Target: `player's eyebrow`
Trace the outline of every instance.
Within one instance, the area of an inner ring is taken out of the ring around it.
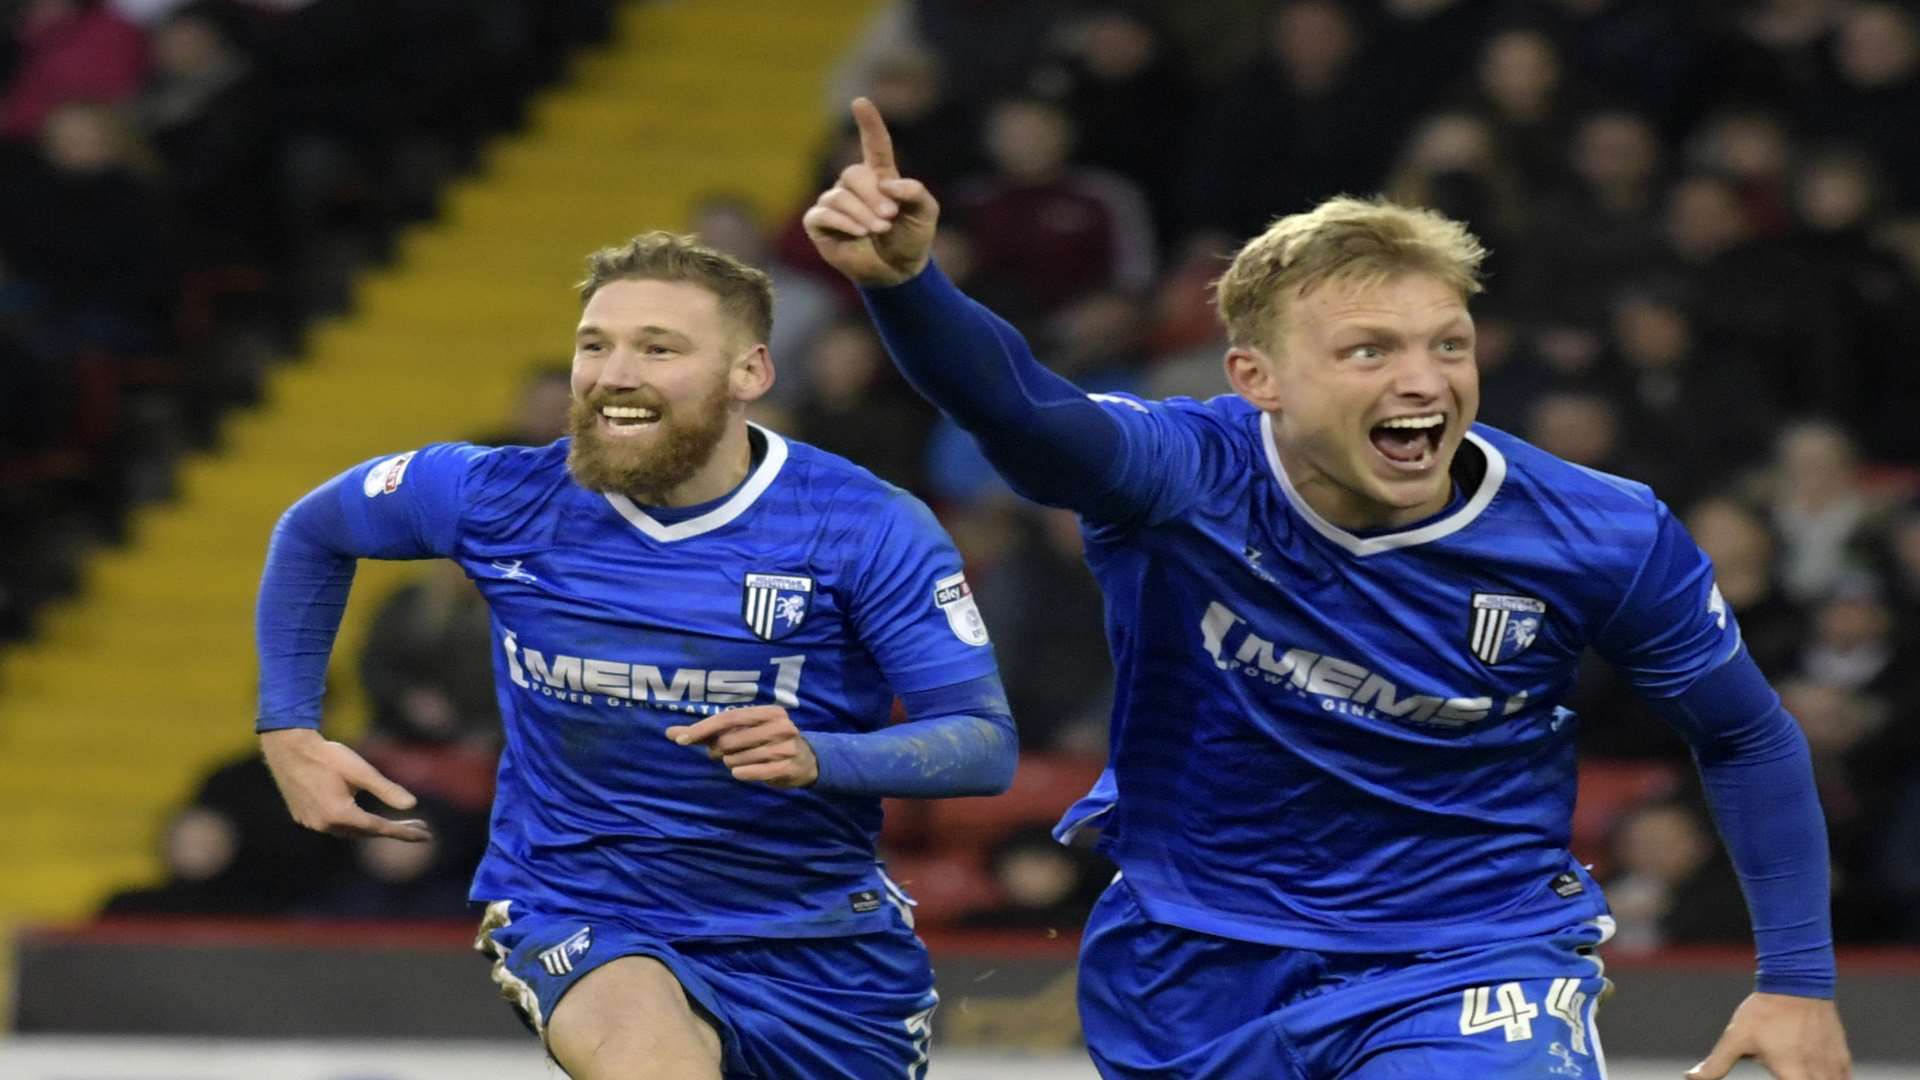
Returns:
[[[1367,339],[1398,342],[1404,339],[1400,329],[1374,323],[1352,323],[1340,327],[1334,332],[1339,336],[1358,335]],[[1473,325],[1467,317],[1457,314],[1444,321],[1434,325],[1423,333],[1416,333],[1416,337],[1430,336],[1448,333],[1464,333],[1473,330]]]
[[[670,328],[649,324],[633,330],[633,337],[664,338],[682,344],[689,344],[692,339],[682,332]],[[612,337],[616,335],[595,324],[583,324],[576,329],[576,340],[591,337]]]
[[[1345,338],[1351,336],[1356,336],[1370,340],[1399,341],[1403,337],[1399,330],[1381,325],[1362,323],[1356,323],[1338,327],[1335,333],[1337,337]]]

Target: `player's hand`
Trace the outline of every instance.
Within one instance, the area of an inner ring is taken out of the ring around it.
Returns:
[[[418,802],[412,794],[386,777],[351,748],[325,738],[317,731],[303,727],[266,732],[260,736],[263,755],[294,820],[307,828],[339,836],[390,838],[418,843],[433,839],[427,824],[420,820],[392,820],[367,812],[355,803],[356,792],[367,791],[385,804],[401,810],[411,809]]]
[[[1831,1000],[1757,992],[1749,995],[1735,1011],[1731,1021],[1707,1058],[1685,1074],[1691,1080],[1718,1080],[1726,1075],[1741,1058],[1753,1057],[1779,1080],[1847,1080],[1852,1076],[1850,1056],[1837,1009]]]
[[[780,788],[806,787],[818,779],[818,764],[814,752],[782,706],[751,706],[723,712],[690,725],[674,725],[665,729],[666,736],[681,746],[704,746],[711,758],[724,764],[738,780],[763,783]]]
[[[821,195],[803,217],[804,228],[825,261],[857,284],[873,288],[897,285],[918,275],[928,264],[940,207],[921,182],[901,177],[895,162],[891,137],[877,108],[863,96],[852,103],[852,112],[860,133],[863,160],[844,169],[835,185]]]

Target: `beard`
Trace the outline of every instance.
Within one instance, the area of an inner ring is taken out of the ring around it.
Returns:
[[[661,505],[672,490],[692,478],[711,458],[724,433],[732,404],[724,374],[704,397],[684,407],[670,408],[651,387],[625,393],[591,394],[572,403],[568,419],[572,439],[566,463],[576,482],[591,491],[629,495],[646,504]],[[600,429],[600,410],[607,405],[640,407],[658,411],[657,431],[641,437],[644,445],[628,445],[628,440],[604,435]]]

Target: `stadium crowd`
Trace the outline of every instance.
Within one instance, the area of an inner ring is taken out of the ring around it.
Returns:
[[[1046,363],[1093,391],[1209,395],[1225,391],[1209,285],[1236,244],[1271,217],[1339,192],[1383,193],[1467,220],[1493,250],[1487,293],[1476,302],[1483,420],[1575,462],[1647,482],[1679,512],[1718,566],[1718,583],[1753,653],[1807,733],[1833,840],[1836,933],[1841,943],[1920,942],[1920,424],[1920,374],[1905,352],[1920,330],[1920,16],[1903,3],[1802,0],[1673,3],[1666,0],[1132,0],[901,0],[876,19],[822,107],[838,117],[853,92],[870,94],[892,127],[903,171],[928,183],[945,205],[938,256],[950,277],[1019,324]],[[1102,871],[1096,858],[1038,843],[1032,827],[1079,793],[1062,780],[1098,768],[1111,689],[1099,596],[1081,565],[1075,521],[1012,497],[970,443],[900,382],[846,283],[816,260],[797,219],[762,223],[737,193],[713,192],[685,223],[715,245],[768,269],[776,282],[778,386],[760,421],[860,462],[933,502],[962,549],[991,629],[1031,767],[1005,802],[1023,813],[894,807],[886,840],[928,924],[1075,929]],[[457,882],[484,830],[486,768],[498,730],[491,703],[468,694],[485,659],[485,620],[458,580],[431,573],[389,602],[376,633],[395,643],[362,670],[377,707],[368,756],[447,816],[440,849],[397,866],[381,840],[335,851],[330,884],[284,895],[285,866],[259,863],[291,834],[264,774],[224,769],[169,830],[175,883],[115,899],[113,910],[169,910],[169,888],[215,909],[459,913]],[[1749,940],[1738,889],[1692,784],[1685,748],[1595,662],[1568,704],[1582,716],[1583,792],[1574,845],[1609,883],[1625,949]],[[8,381],[60,368],[36,349],[50,339],[123,357],[199,347],[150,305],[154,287],[233,253],[171,246],[169,264],[141,270],[116,242],[58,255],[8,235],[6,327]],[[17,56],[1,122],[9,133],[38,116],[40,165],[9,170],[73,214],[101,183],[146,185],[175,221],[192,221],[194,170],[143,174],[125,157],[141,144],[167,158],[165,117],[220,91],[172,91],[160,75],[127,78],[120,110],[60,103],[21,89],[35,67]],[[343,186],[339,153],[399,154],[393,131],[346,137],[328,127],[311,57],[219,34],[257,77],[315,91],[278,117],[279,228],[321,229],[350,189],[362,212],[399,219],[431,210],[431,187]],[[544,371],[529,379],[527,415],[501,441],[548,440],[566,399]],[[76,19],[119,17],[78,0],[35,0],[15,19],[23,57],[42,8]],[[354,2],[321,0],[245,7],[269,24]],[[850,126],[822,148],[821,186],[858,152]],[[76,245],[162,227],[157,218],[81,232]],[[244,243],[217,214],[201,219],[202,242]],[[111,295],[80,288],[99,279],[87,254],[113,264]],[[87,182],[59,183],[78,155]],[[13,226],[66,219],[9,213]],[[446,107],[428,92],[415,116]],[[30,437],[8,414],[6,439]],[[125,501],[126,474],[103,502]]]

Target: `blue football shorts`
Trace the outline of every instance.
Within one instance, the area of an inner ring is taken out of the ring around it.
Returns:
[[[1605,1080],[1606,1067],[1594,1022],[1596,1006],[1609,987],[1594,949],[1611,934],[1611,919],[1586,921],[1552,934],[1472,947],[1394,955],[1330,953],[1232,940],[1149,921],[1123,878],[1105,891],[1090,917],[1081,950],[1079,1004],[1088,1047],[1103,1078],[1116,1080]]]
[[[695,1009],[721,1036],[724,1080],[925,1080],[932,1016],[938,1001],[928,954],[903,916],[897,913],[893,930],[839,938],[749,939],[665,939],[610,919],[534,913],[509,900],[489,904],[474,947],[493,960],[492,979],[529,1027],[544,1040],[546,1020],[569,989],[594,968],[624,956],[644,956],[658,960],[674,974]]]

